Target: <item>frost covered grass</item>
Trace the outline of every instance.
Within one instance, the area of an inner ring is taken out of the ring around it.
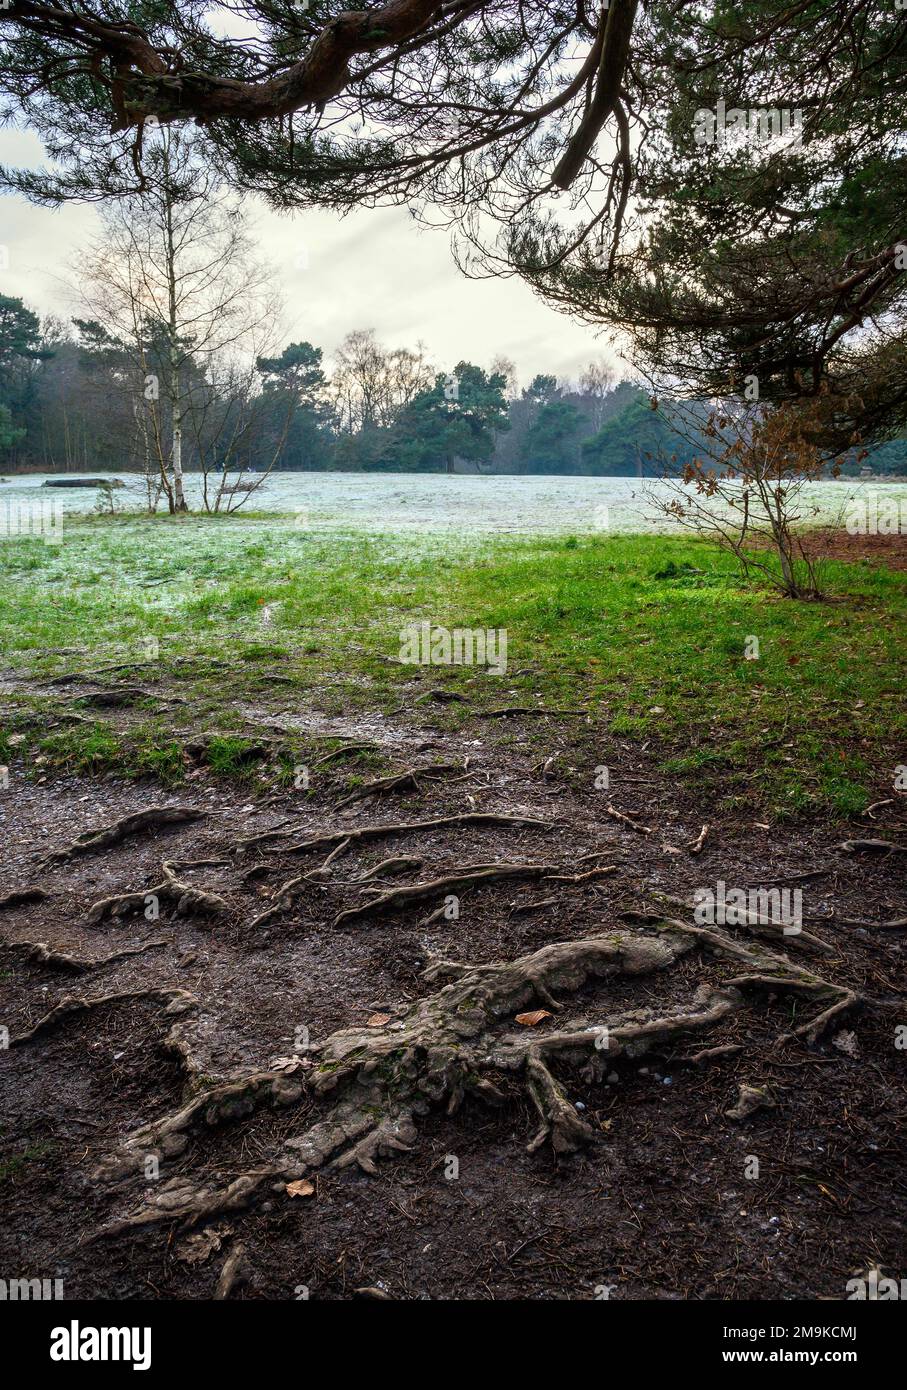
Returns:
[[[61,731],[48,725],[65,687],[11,686],[5,729],[41,730],[46,756],[87,766],[122,765],[125,737],[132,771],[179,777],[186,730],[214,730],[228,739],[211,763],[225,775],[249,775],[242,748],[251,720],[310,709],[335,716],[363,710],[409,715],[417,691],[444,685],[470,701],[432,706],[431,722],[457,725],[501,704],[584,709],[600,743],[612,735],[652,742],[665,769],[687,778],[722,780],[722,794],[766,801],[778,812],[821,808],[852,815],[903,758],[903,627],[907,597],[906,576],[869,564],[828,564],[829,602],[799,605],[743,585],[731,560],[712,546],[680,537],[599,534],[527,539],[308,531],[274,514],[234,518],[88,518],[68,522],[61,545],[25,538],[0,541],[0,626],[5,674],[38,679],[125,662],[141,663],[123,673],[156,697],[130,706],[127,725],[76,702],[83,721]],[[426,621],[452,628],[507,630],[508,666],[505,676],[468,666],[401,666],[401,630]],[[507,737],[500,725],[483,725],[485,736]],[[175,701],[156,710],[157,696]]]

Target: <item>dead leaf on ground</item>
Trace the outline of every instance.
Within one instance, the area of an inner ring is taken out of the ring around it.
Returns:
[[[776,1104],[767,1087],[757,1087],[744,1083],[738,1083],[738,1099],[736,1105],[724,1112],[727,1117],[736,1120],[742,1120],[761,1108],[775,1108]]]
[[[367,1026],[376,1027],[385,1025],[391,1021],[391,1015],[383,1013],[374,1013],[367,1019]]]
[[[314,1195],[315,1189],[314,1184],[310,1181],[306,1179],[300,1179],[286,1184],[285,1191],[291,1197],[306,1197]]]
[[[300,1069],[304,1064],[303,1059],[295,1055],[293,1056],[278,1056],[271,1059],[269,1068],[273,1071],[290,1072]]]
[[[547,1010],[542,1009],[528,1012],[517,1015],[515,1021],[519,1024],[526,1026],[534,1027],[544,1020],[553,1017],[552,1013]]]
[[[210,1228],[203,1231],[188,1235],[178,1243],[175,1250],[176,1258],[185,1263],[191,1265],[204,1263],[212,1254],[220,1249],[222,1242],[220,1234],[214,1229]]]
[[[843,1030],[832,1038],[833,1045],[846,1055],[852,1058],[856,1058],[859,1054],[859,1046],[856,1034],[852,1031],[847,1031]]]

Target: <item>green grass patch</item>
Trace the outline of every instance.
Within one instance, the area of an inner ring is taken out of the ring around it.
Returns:
[[[350,717],[361,711],[410,711],[419,691],[442,686],[468,695],[470,704],[431,705],[431,720],[456,729],[478,710],[511,703],[587,709],[603,752],[610,737],[652,742],[669,774],[721,787],[722,794],[793,814],[819,809],[849,816],[862,807],[874,781],[904,760],[903,643],[907,578],[880,566],[827,564],[827,602],[794,604],[765,587],[745,587],[731,558],[706,543],[675,536],[595,535],[529,539],[303,532],[284,517],[92,518],[69,524],[59,546],[27,538],[0,541],[0,619],[6,668],[43,675],[127,660],[139,663],[125,676],[151,688],[174,689],[191,704],[168,722],[151,718],[127,737],[127,769],[173,779],[182,773],[181,738],[204,713],[204,727],[218,729],[206,759],[218,775],[249,776],[246,704],[266,717],[303,706]],[[499,676],[474,666],[399,665],[402,629],[424,622],[445,627],[507,631],[507,671]],[[85,769],[117,765],[123,744],[99,720],[46,736],[41,751]],[[506,731],[483,726],[487,738]]]

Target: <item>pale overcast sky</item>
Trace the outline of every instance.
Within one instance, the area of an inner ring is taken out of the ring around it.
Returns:
[[[537,371],[575,379],[582,367],[594,358],[615,356],[594,332],[547,307],[519,279],[469,281],[455,267],[446,230],[421,230],[403,207],[357,211],[343,219],[321,210],[277,215],[256,198],[251,205],[263,255],[277,270],[286,301],[287,340],[305,339],[323,348],[327,357],[350,329],[373,328],[387,346],[414,346],[421,338],[432,361],[445,370],[464,357],[486,367],[498,353],[512,358],[523,386]],[[8,268],[0,271],[0,292],[19,297],[40,313],[69,314],[60,282],[69,278],[68,263],[92,232],[97,216],[94,206],[69,204],[56,211],[35,206],[18,197],[0,196],[0,243],[8,248]],[[0,163],[35,166],[42,161],[41,144],[30,134],[9,129],[0,133]]]

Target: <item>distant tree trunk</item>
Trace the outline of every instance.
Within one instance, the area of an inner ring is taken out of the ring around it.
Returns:
[[[182,415],[178,384],[171,400],[172,422],[172,460],[173,482],[173,499],[175,512],[187,512],[188,508],[183,488],[182,451]]]
[[[173,205],[169,193],[165,200],[166,216],[166,241],[168,292],[170,369],[168,382],[171,410],[172,438],[173,506],[174,512],[188,512],[183,487],[182,452],[182,408],[178,334],[178,314],[176,272],[177,253],[175,248],[173,224]]]

